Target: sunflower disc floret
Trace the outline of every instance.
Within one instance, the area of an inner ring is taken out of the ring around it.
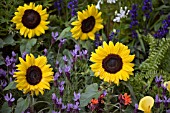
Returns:
[[[94,51],[97,53],[92,52],[90,60],[95,63],[90,66],[92,70],[93,71],[95,76],[98,77],[99,75],[100,79],[102,79],[107,82],[113,82],[118,85],[119,84],[119,80],[123,80],[126,81],[129,79],[129,75],[133,75],[133,70],[134,64],[130,62],[132,62],[135,56],[136,55],[130,55],[130,49],[126,46],[121,43],[117,42],[114,46],[113,42],[110,41],[108,45],[106,42],[103,42],[103,46],[104,47],[100,46]]]
[[[73,38],[78,39],[80,38],[81,40],[85,40],[89,38],[93,40],[95,39],[95,33],[101,29],[103,28],[102,21],[103,23],[103,19],[101,18],[101,14],[103,13],[99,12],[98,11],[95,6],[95,5],[92,4],[91,6],[89,5],[88,4],[88,9],[81,11],[83,12],[78,11],[78,20],[75,21],[71,23],[74,27],[71,29],[72,35]]]
[[[52,68],[49,67],[52,65],[47,64],[47,58],[44,56],[38,56],[38,58],[35,58],[32,54],[28,55],[27,53],[26,57],[26,61],[24,61],[21,57],[19,58],[20,64],[17,65],[17,72],[14,73],[14,77],[16,78],[15,82],[17,82],[17,83],[16,87],[20,90],[23,90],[24,93],[28,93],[29,91],[33,96],[34,92],[36,95],[39,95],[39,91],[43,96],[44,92],[44,89],[50,89],[50,85],[49,82],[53,80],[53,73]]]
[[[49,15],[47,13],[46,9],[42,10],[42,5],[39,5],[35,6],[35,4],[31,2],[29,5],[25,4],[23,5],[25,6],[19,6],[17,9],[18,12],[15,12],[15,16],[12,18],[12,22],[16,24],[16,29],[19,30],[20,30],[20,34],[23,35],[25,36],[23,37],[27,37],[28,36],[30,38],[34,37],[36,34],[36,36],[40,36],[40,35],[45,33],[45,29],[46,30],[48,29],[47,25],[49,24],[49,21],[45,21],[47,20]]]

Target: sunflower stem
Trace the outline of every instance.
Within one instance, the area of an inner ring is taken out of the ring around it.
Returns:
[[[30,95],[30,113],[34,113],[34,99],[33,95]]]

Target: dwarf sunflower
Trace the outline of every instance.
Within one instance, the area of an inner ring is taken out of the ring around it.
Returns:
[[[38,58],[34,58],[34,56],[32,54],[28,55],[27,53],[26,57],[26,61],[25,61],[21,58],[19,58],[20,64],[17,65],[18,68],[17,69],[18,71],[14,73],[14,77],[16,77],[16,81],[17,83],[16,87],[20,90],[24,90],[22,91],[25,93],[31,92],[32,96],[35,92],[36,95],[39,95],[39,91],[43,96],[44,92],[44,89],[50,89],[50,85],[49,82],[53,80],[53,75],[52,68],[49,67],[52,65],[46,64],[48,59],[44,56],[38,56]]]
[[[78,15],[78,20],[71,23],[71,24],[75,27],[71,29],[72,35],[73,38],[78,39],[84,40],[88,39],[88,37],[93,40],[95,39],[95,35],[94,35],[96,31],[98,31],[103,28],[103,25],[101,24],[103,20],[101,17],[101,15],[102,13],[97,10],[94,4],[90,5],[92,6],[88,5],[88,9],[84,10],[81,13],[79,10]]]
[[[134,70],[133,68],[134,64],[129,62],[132,62],[135,56],[136,55],[129,55],[130,51],[127,46],[123,45],[123,44],[118,42],[114,45],[110,40],[109,45],[105,42],[103,42],[103,46],[104,47],[100,46],[94,51],[97,53],[94,53],[92,52],[90,60],[95,63],[90,66],[92,70],[93,72],[94,70],[94,74],[97,78],[99,75],[100,79],[104,79],[104,81],[111,82],[113,82],[118,85],[119,84],[119,80],[123,80],[126,81],[129,79],[129,75],[133,75],[132,71]]]
[[[25,6],[19,6],[17,9],[18,12],[15,12],[15,16],[12,18],[12,22],[15,23],[16,23],[16,29],[20,30],[20,34],[25,36],[23,37],[26,37],[28,35],[29,38],[31,38],[35,36],[40,36],[43,32],[43,35],[48,28],[49,27],[45,26],[49,24],[49,21],[45,21],[47,20],[49,15],[47,14],[46,9],[42,10],[42,5],[39,5],[35,6],[35,4],[31,2],[29,5],[25,4],[23,5]]]

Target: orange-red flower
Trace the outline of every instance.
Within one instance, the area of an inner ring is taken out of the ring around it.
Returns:
[[[98,104],[98,100],[93,98],[91,101],[91,103],[95,105],[96,104]]]
[[[124,95],[120,94],[119,97],[120,103],[124,104],[125,105],[130,105],[128,104],[132,103],[130,95],[129,96],[126,92]]]

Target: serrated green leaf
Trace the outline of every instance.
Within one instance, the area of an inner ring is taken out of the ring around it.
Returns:
[[[5,103],[3,104],[1,109],[0,112],[3,113],[11,113],[12,111],[10,107],[9,107],[7,102],[3,102]]]
[[[36,44],[37,40],[38,39],[31,38],[33,39],[22,39],[20,47],[20,51],[21,53],[25,52],[30,53],[33,46]]]
[[[25,111],[29,106],[30,100],[29,96],[28,95],[26,99],[23,99],[22,97],[17,100],[17,105],[15,111],[15,113],[21,113]]]
[[[16,82],[13,81],[9,83],[7,87],[5,87],[4,91],[7,90],[12,89],[16,89]]]
[[[96,98],[96,99],[100,96],[101,92],[102,91],[98,91],[98,84],[96,83],[94,83],[86,87],[85,93],[82,93],[80,99],[80,106],[83,107],[87,105],[90,101],[92,98]]]
[[[16,35],[14,34],[10,35],[8,35],[4,40],[5,44],[14,46],[16,44],[14,39],[12,38]]]

